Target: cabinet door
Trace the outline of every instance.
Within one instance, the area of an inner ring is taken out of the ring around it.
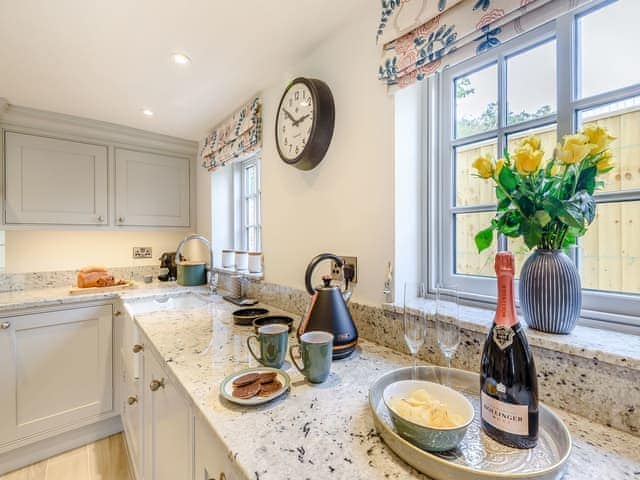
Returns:
[[[16,386],[15,377],[16,371],[15,364],[14,347],[15,321],[11,318],[0,318],[0,428],[0,445],[15,439]]]
[[[135,478],[139,479],[143,478],[141,467],[142,463],[142,449],[143,433],[142,429],[143,421],[143,404],[141,386],[141,380],[133,379],[125,368],[124,376],[123,403],[121,410],[122,414],[122,421],[129,451],[129,457],[131,460]]]
[[[7,132],[5,139],[6,161],[5,165],[6,181],[6,223],[11,224],[52,224],[75,225],[99,225],[108,223],[108,207],[107,147],[30,135]]]
[[[147,226],[171,226],[188,227],[190,222],[189,215],[190,188],[189,179],[189,159],[117,148],[115,152],[116,162],[116,225]]]
[[[195,422],[195,480],[238,480],[246,477],[239,473],[239,469],[226,455],[227,449],[213,432],[205,420],[198,415]]]
[[[193,419],[189,405],[175,385],[166,376],[156,359],[147,351],[144,356],[144,423],[143,427],[144,437],[144,462],[143,467],[145,480],[165,480],[192,479],[193,449]]]
[[[22,438],[62,426],[71,425],[80,420],[112,411],[112,306],[87,307],[43,313],[24,315],[0,320],[11,322],[14,329],[14,350],[15,360],[8,375],[13,383],[2,385],[15,392],[16,404],[9,427],[13,430],[15,438]]]

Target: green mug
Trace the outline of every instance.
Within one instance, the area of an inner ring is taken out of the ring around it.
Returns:
[[[293,364],[305,377],[310,383],[322,383],[328,378],[331,368],[333,349],[333,342],[334,336],[330,333],[322,331],[312,331],[304,333],[300,337],[300,344],[291,346],[289,351]],[[299,357],[302,361],[302,367],[296,360],[294,353],[295,349],[299,352]]]
[[[288,326],[283,324],[270,324],[258,328],[258,335],[252,335],[247,338],[247,346],[252,356],[260,363],[265,366],[275,368],[281,368],[287,353],[288,339]],[[255,339],[258,341],[260,350],[259,358],[251,347],[251,339]]]

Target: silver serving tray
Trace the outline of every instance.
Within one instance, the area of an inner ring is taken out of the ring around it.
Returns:
[[[397,455],[417,470],[436,480],[518,479],[543,479],[556,480],[562,478],[566,469],[566,463],[571,452],[572,445],[570,433],[560,418],[543,404],[539,405],[540,425],[538,445],[529,451],[505,447],[482,433],[480,420],[479,375],[461,370],[432,366],[419,366],[417,370],[417,379],[446,384],[448,376],[452,388],[463,393],[471,402],[475,409],[475,417],[458,449],[446,452],[432,453],[420,449],[399,436],[393,425],[388,411],[382,399],[383,392],[386,386],[400,380],[412,379],[412,368],[408,367],[395,370],[382,376],[370,387],[369,402],[376,429],[383,440]]]

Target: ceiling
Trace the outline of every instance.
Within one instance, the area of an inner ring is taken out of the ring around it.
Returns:
[[[13,104],[81,116],[196,140],[253,94],[281,78],[291,65],[363,8],[377,8],[378,3],[371,0],[232,0],[134,0],[0,0],[0,95]],[[178,66],[171,61],[170,54],[177,51],[184,52],[193,60],[190,66]],[[146,107],[155,114],[148,118],[141,113]]]

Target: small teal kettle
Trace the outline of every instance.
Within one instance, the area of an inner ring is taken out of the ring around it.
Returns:
[[[298,337],[308,331],[325,331],[334,334],[333,355],[334,360],[348,357],[355,350],[358,339],[358,333],[349,311],[347,304],[351,296],[349,281],[353,274],[349,266],[345,266],[343,259],[334,254],[325,253],[315,256],[307,267],[305,275],[305,286],[311,296],[310,303],[298,329]],[[312,274],[317,265],[324,260],[333,260],[343,271],[345,279],[345,289],[341,290],[340,286],[332,285],[330,276],[323,276],[323,285],[314,288],[311,283]]]

